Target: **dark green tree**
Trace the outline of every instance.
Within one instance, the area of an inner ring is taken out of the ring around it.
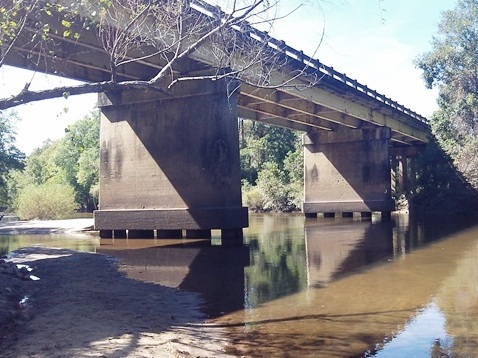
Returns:
[[[284,167],[285,160],[289,153],[296,150],[297,134],[293,131],[289,129],[265,124],[248,120],[241,120],[241,156],[242,178],[247,180],[251,184],[255,184],[258,177],[258,173],[263,169],[266,163],[271,162],[276,163],[278,169],[282,171]]]
[[[284,211],[290,211],[299,208],[302,202],[303,180],[303,152],[301,138],[301,134],[286,128],[273,126],[246,120],[240,122],[241,136],[241,169],[243,184],[244,202],[252,210],[259,211],[263,210]]]
[[[475,189],[471,186],[459,171],[454,167],[452,159],[443,150],[434,139],[427,146],[425,151],[420,155],[417,166],[418,170],[418,175],[413,195],[410,198],[410,206],[411,210],[419,213],[434,214],[461,215],[466,214],[478,208],[477,194]]]
[[[433,132],[439,144],[452,158],[457,167],[474,187],[478,189],[478,142],[476,138],[478,131],[478,0],[459,0],[454,10],[444,12],[437,32],[432,41],[432,50],[424,54],[417,60],[417,66],[423,70],[423,77],[430,88],[436,86],[439,90],[439,110],[431,117],[431,124]]]
[[[8,206],[10,199],[10,194],[7,189],[7,179],[8,181],[10,171],[16,169],[22,169],[24,166],[25,155],[15,146],[15,136],[16,134],[14,124],[18,119],[17,112],[10,110],[8,111],[0,111],[0,206]]]

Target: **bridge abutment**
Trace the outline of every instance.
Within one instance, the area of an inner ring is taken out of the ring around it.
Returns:
[[[101,154],[100,177],[100,207],[94,214],[96,229],[108,236],[110,231],[114,233],[126,230],[135,234],[148,231],[148,237],[153,229],[162,237],[169,233],[176,237],[184,230],[187,234],[202,233],[207,239],[211,229],[222,229],[227,240],[232,232],[242,236],[242,228],[249,226],[247,207],[242,207],[236,95],[228,95],[225,81],[185,81],[174,86],[172,96],[152,91],[124,91],[100,95],[101,121],[100,138]]]
[[[386,214],[394,210],[394,202],[391,197],[390,148],[391,129],[384,127],[372,129],[350,129],[333,132],[329,132],[314,130],[304,135],[304,167],[305,173],[303,213],[307,216],[313,216],[319,213],[342,213],[359,212],[364,214],[378,211]]]

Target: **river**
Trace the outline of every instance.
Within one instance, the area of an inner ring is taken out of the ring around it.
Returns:
[[[129,267],[128,273],[130,277],[200,293],[204,300],[202,308],[209,318],[209,325],[227,330],[231,344],[229,353],[257,357],[478,357],[478,221],[434,219],[425,221],[413,220],[406,214],[393,215],[391,221],[382,221],[375,216],[368,220],[359,218],[307,219],[297,214],[251,214],[249,228],[244,230],[246,244],[243,248],[220,247],[219,233],[213,233],[212,241],[194,240],[105,240],[101,242],[95,236],[77,235],[18,235],[0,236],[0,253],[38,244],[108,254],[121,258]]]

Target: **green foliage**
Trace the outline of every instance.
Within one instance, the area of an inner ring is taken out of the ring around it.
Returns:
[[[35,149],[27,159],[24,173],[23,186],[31,184],[35,185],[39,185],[51,182],[67,184],[67,182],[64,177],[62,168],[55,164],[55,159],[60,143],[60,141],[53,142],[48,140],[43,143],[42,147]]]
[[[251,211],[255,212],[259,212],[264,210],[264,199],[262,194],[260,190],[257,186],[253,186],[247,183],[242,185],[242,196],[243,204],[247,206]]]
[[[271,126],[246,120],[241,120],[241,169],[243,184],[243,201],[252,211],[290,211],[299,209],[302,202],[303,180],[303,151],[299,134],[289,129]]]
[[[67,7],[61,4],[51,1],[19,0],[4,0],[0,6],[0,46],[5,48],[2,54],[8,53],[8,46],[24,31],[28,16],[29,34],[33,47],[40,47],[41,43],[45,44],[52,40],[52,36],[62,35],[64,37],[71,37],[75,39],[79,38],[80,34],[76,31],[72,31],[72,23],[79,20],[78,16],[82,8],[84,10],[88,8],[87,1],[83,2],[73,2]],[[55,23],[59,20],[54,15],[61,16],[60,23],[63,31],[56,28]]]
[[[252,184],[255,184],[259,173],[267,162],[273,162],[277,164],[281,170],[283,169],[284,161],[290,151],[294,151],[297,140],[296,134],[291,130],[284,128],[272,126],[247,120],[242,120],[240,128],[241,134],[241,155],[242,177]]]
[[[280,215],[264,216],[263,231],[256,234],[249,242],[251,264],[245,269],[246,281],[249,288],[246,305],[251,308],[263,303],[304,289],[307,285],[307,271],[305,270],[307,258],[302,220],[297,227],[284,227]]]
[[[74,191],[70,186],[63,184],[52,184],[46,183],[39,185],[29,185],[23,188],[19,194],[16,201],[16,211],[17,215],[26,220],[37,219],[59,219],[67,217],[78,207],[74,200]]]
[[[8,190],[7,185],[10,171],[16,169],[21,169],[24,165],[25,155],[14,145],[15,139],[14,122],[18,120],[16,112],[12,111],[1,111],[0,114],[0,206],[8,205],[11,199],[11,196]]]
[[[440,146],[450,155],[458,169],[463,172],[468,181],[478,188],[478,156],[472,154],[478,152],[478,143],[475,139],[478,133],[478,0],[459,0],[454,10],[444,12],[437,33],[433,38],[432,50],[424,54],[417,60],[417,66],[423,70],[423,77],[429,87],[437,86],[439,90],[439,105],[440,109],[431,120],[432,130]]]
[[[24,193],[30,191],[35,187],[67,187],[72,189],[72,199],[78,209],[91,211],[95,209],[99,192],[98,188],[99,172],[99,114],[92,114],[68,127],[64,138],[54,142],[48,141],[40,148],[36,149],[26,160],[26,166],[24,170],[11,172],[11,178],[8,182],[8,190],[11,196],[18,198],[23,197]],[[17,200],[18,205],[21,202]]]
[[[264,198],[263,210],[282,211],[290,211],[294,208],[289,198],[289,192],[284,173],[280,169],[276,162],[265,162],[263,169],[259,172],[259,176],[257,182],[257,186]]]
[[[75,123],[67,128],[65,136],[59,144],[54,160],[55,165],[61,168],[66,182],[74,188],[77,202],[80,204],[82,210],[91,211],[95,209],[97,201],[97,191],[96,187],[99,179],[99,112],[96,112]]]

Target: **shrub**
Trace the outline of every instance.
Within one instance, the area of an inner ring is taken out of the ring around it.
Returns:
[[[255,186],[250,186],[246,187],[243,187],[243,203],[248,207],[250,211],[257,212],[263,211],[264,209],[264,200],[262,195],[259,189]]]
[[[280,170],[277,164],[273,162],[266,162],[258,177],[257,186],[264,200],[264,209],[268,211],[291,211],[295,209],[295,207],[291,200],[289,187],[284,178],[284,174]]]
[[[46,183],[38,186],[30,185],[20,190],[16,203],[16,214],[23,219],[29,220],[34,219],[43,219],[43,220],[64,218],[73,213],[78,206],[74,199],[75,195],[72,187],[64,184],[50,184]]]

